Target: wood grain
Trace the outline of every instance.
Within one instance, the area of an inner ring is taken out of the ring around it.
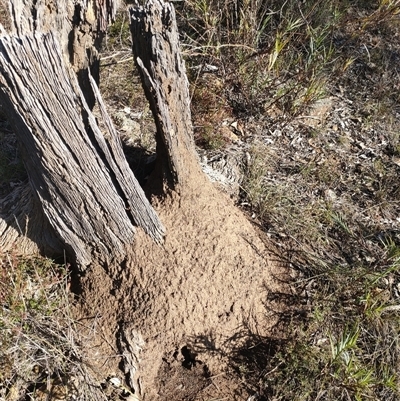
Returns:
[[[43,34],[36,32],[18,37],[6,36],[0,37],[0,100],[6,107],[19,142],[22,146],[24,162],[28,172],[31,185],[50,224],[63,242],[69,254],[81,269],[91,263],[93,257],[107,260],[124,254],[126,245],[132,241],[135,230],[134,224],[141,225],[156,241],[161,241],[165,230],[126,163],[120,144],[114,130],[106,143],[79,87],[75,74],[65,67],[59,45],[54,33]],[[102,114],[111,130],[111,122],[103,107]],[[97,89],[97,97],[101,99]]]

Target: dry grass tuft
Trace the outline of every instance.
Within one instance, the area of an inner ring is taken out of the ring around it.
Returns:
[[[3,0],[1,1],[0,2],[0,23],[6,31],[9,31],[11,28],[11,20],[10,16],[9,7],[7,1]]]
[[[106,400],[106,398],[98,381],[88,362],[83,356],[84,346],[86,339],[81,333],[82,329],[72,316],[71,309],[71,295],[69,291],[69,277],[64,268],[47,259],[37,258],[21,258],[7,254],[0,257],[0,301],[2,308],[0,319],[0,398],[7,401],[23,399],[54,399]]]

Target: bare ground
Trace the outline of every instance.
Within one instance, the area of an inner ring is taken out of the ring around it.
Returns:
[[[132,256],[121,266],[106,270],[96,266],[81,280],[84,315],[100,315],[101,337],[97,341],[102,344],[97,363],[108,365],[106,375],[115,374],[119,360],[111,357],[118,346],[132,355],[123,360],[129,383],[148,400],[160,399],[193,400],[211,399],[225,396],[231,399],[246,399],[255,390],[247,388],[233,372],[230,361],[232,353],[246,346],[250,337],[266,337],[276,318],[264,307],[268,293],[278,288],[276,277],[284,274],[283,268],[274,258],[261,238],[260,233],[226,195],[215,189],[205,176],[198,175],[188,188],[182,189],[179,196],[175,191],[162,198],[153,199],[153,203],[168,232],[164,246],[155,245],[143,232],[139,232],[133,245]],[[108,346],[103,338],[108,338]]]

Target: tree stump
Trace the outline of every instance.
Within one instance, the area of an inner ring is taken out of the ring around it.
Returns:
[[[73,1],[65,0],[52,1],[42,0],[8,0],[8,7],[9,20],[6,27],[10,34],[19,36],[31,33],[35,31],[45,33],[52,31],[57,33],[62,52],[66,61],[70,62],[77,73],[94,65],[98,60],[98,47],[109,23],[114,21],[119,4],[119,0],[77,0]]]
[[[157,129],[157,151],[159,164],[158,175],[161,170],[171,187],[187,185],[193,176],[198,174],[200,167],[194,146],[192,120],[191,119],[189,85],[186,74],[185,65],[182,59],[179,47],[179,38],[174,7],[169,3],[150,0],[142,7],[130,7],[132,41],[135,61],[140,73],[144,90],[152,111]]]
[[[274,266],[269,261],[268,250],[259,233],[226,194],[221,193],[201,171],[193,143],[188,86],[183,62],[180,55],[177,29],[173,6],[161,0],[150,0],[142,7],[138,5],[130,9],[133,52],[142,77],[142,82],[157,125],[157,174],[163,181],[163,196],[153,196],[152,204],[166,228],[167,233],[163,246],[158,246],[140,231],[136,234],[131,253],[123,266],[113,264],[106,272],[100,267],[93,267],[91,274],[81,279],[81,286],[86,303],[83,307],[83,315],[100,314],[103,337],[114,338],[123,360],[125,376],[129,385],[135,393],[151,400],[234,399],[233,394],[239,394],[238,399],[247,399],[250,395],[243,389],[237,390],[238,377],[230,382],[231,364],[236,351],[266,334],[275,320],[267,314],[264,304],[269,291],[274,285],[271,272]],[[208,375],[218,377],[224,392],[210,392],[211,382],[204,377]],[[117,363],[105,357],[100,360],[109,372],[115,372]],[[114,350],[103,342],[98,353],[108,357]]]
[[[82,270],[92,262],[94,255],[97,261],[124,257],[126,245],[133,241],[134,225],[140,226],[158,242],[162,241],[164,229],[129,167],[125,158],[119,138],[105,109],[94,79],[89,77],[93,93],[99,105],[105,126],[108,130],[107,141],[103,136],[79,86],[75,75],[65,67],[61,51],[54,33],[36,33],[18,36],[6,35],[0,38],[0,81],[2,85],[0,92],[0,100],[9,117],[23,151],[23,159],[28,173],[31,186],[49,223],[64,245],[70,259]]]
[[[259,233],[227,196],[218,191],[201,171],[193,142],[188,85],[183,61],[180,55],[175,15],[172,5],[161,0],[149,0],[143,8],[137,5],[130,10],[134,55],[157,126],[157,167],[150,180],[158,179],[162,194],[152,198],[152,208],[127,168],[118,139],[103,105],[94,80],[88,75],[88,81],[101,112],[107,132],[104,138],[75,78],[65,66],[61,50],[53,33],[39,33],[0,38],[1,101],[10,112],[15,130],[22,145],[32,187],[46,218],[82,269],[90,262],[92,267],[80,280],[82,306],[79,312],[83,317],[96,316],[97,341],[87,354],[88,363],[97,366],[105,376],[114,374],[120,366],[120,360],[109,356],[121,355],[128,384],[137,395],[144,395],[149,399],[194,400],[198,392],[205,390],[198,398],[231,398],[235,392],[245,399],[251,394],[234,390],[227,374],[236,351],[266,334],[275,320],[265,312],[265,302],[268,292],[274,284],[271,278],[274,265],[269,262],[268,250]],[[203,380],[205,375],[224,380],[225,393],[209,393],[211,381]],[[195,394],[189,384],[182,386],[181,380],[190,371],[201,379]],[[136,223],[144,229],[138,230],[132,242]]]

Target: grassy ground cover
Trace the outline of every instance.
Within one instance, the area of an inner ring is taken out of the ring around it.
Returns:
[[[80,400],[103,400],[107,399],[93,372],[87,359],[83,357],[86,341],[90,333],[85,322],[78,323],[73,317],[69,275],[65,268],[48,259],[35,257],[23,258],[9,254],[0,254],[0,300],[1,308],[0,319],[0,399],[9,401],[24,400],[54,400],[75,399],[78,395]]]
[[[393,1],[334,2],[310,1],[225,1],[187,1],[178,5],[192,86],[194,120],[197,126],[197,143],[210,147],[231,147],[231,143],[219,140],[217,127],[221,122],[221,115],[230,117],[246,127],[240,138],[249,155],[239,203],[249,204],[267,233],[281,248],[293,270],[292,293],[276,295],[288,305],[277,331],[279,341],[271,339],[261,349],[267,354],[242,375],[266,398],[276,400],[394,400],[398,398],[399,348],[399,269],[400,265],[399,196],[399,101],[398,82],[400,51],[398,44],[400,3]]]

